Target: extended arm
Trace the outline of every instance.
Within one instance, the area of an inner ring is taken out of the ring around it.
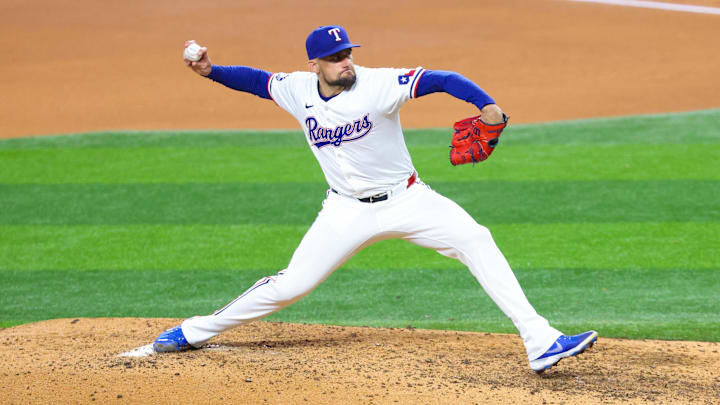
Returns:
[[[418,82],[416,98],[429,94],[437,92],[445,92],[457,98],[473,104],[481,111],[483,121],[487,123],[492,124],[503,122],[503,113],[490,96],[476,84],[458,73],[449,71],[438,71],[426,70]]]
[[[267,86],[271,73],[262,70],[244,66],[222,66],[212,65],[208,55],[206,47],[200,47],[200,54],[201,58],[197,61],[192,61],[184,59],[185,64],[192,70],[198,74],[236,90],[254,94],[262,98],[271,99]],[[196,41],[188,41],[184,44],[186,48]]]
[[[259,97],[267,99],[272,99],[268,91],[267,84],[272,74],[266,71],[244,66],[222,66],[212,65],[211,71],[207,77],[230,88],[240,91],[251,93]]]

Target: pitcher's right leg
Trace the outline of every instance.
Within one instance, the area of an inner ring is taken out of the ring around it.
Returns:
[[[194,317],[182,322],[182,331],[189,344],[198,347],[211,338],[226,330],[267,316],[299,300],[308,294],[318,285],[362,247],[373,242],[378,232],[377,223],[373,213],[366,204],[350,201],[333,193],[329,193],[322,210],[294,253],[288,267],[276,275],[261,279],[245,292],[227,305],[211,315]]]

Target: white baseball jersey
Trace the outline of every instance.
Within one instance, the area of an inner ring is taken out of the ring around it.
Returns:
[[[295,117],[303,129],[307,140],[324,173],[329,186],[341,194],[361,198],[381,193],[408,179],[415,170],[404,140],[399,115],[400,106],[415,95],[418,82],[424,71],[421,67],[413,69],[368,68],[355,65],[356,81],[353,87],[326,101],[319,96],[317,74],[310,72],[277,73],[272,75],[268,83],[268,92],[276,103]]]

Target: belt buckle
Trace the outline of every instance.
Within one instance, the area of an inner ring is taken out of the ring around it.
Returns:
[[[386,192],[384,193],[376,194],[376,195],[368,197],[369,199],[369,203],[373,203],[379,201],[383,201],[387,199],[387,197],[388,193]]]

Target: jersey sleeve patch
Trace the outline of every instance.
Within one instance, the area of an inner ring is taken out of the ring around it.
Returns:
[[[291,96],[293,85],[289,84],[291,75],[287,73],[273,73],[268,80],[267,89],[271,99],[278,105],[281,106],[287,102]],[[283,81],[287,79],[284,83]]]
[[[405,85],[409,84],[416,71],[417,70],[413,69],[406,73],[402,74],[398,76],[398,84],[401,85]]]

